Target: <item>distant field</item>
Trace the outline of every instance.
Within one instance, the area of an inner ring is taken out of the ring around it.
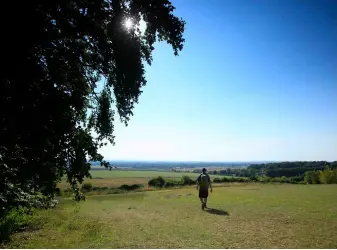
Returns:
[[[96,186],[118,187],[123,184],[141,184],[146,185],[150,179],[160,176],[167,179],[173,179],[178,180],[184,175],[186,175],[193,179],[196,179],[198,175],[197,173],[183,173],[167,171],[152,171],[138,170],[140,171],[134,170],[114,170],[110,171],[106,170],[93,170],[89,172],[92,174],[92,179],[86,179],[85,182],[89,182]],[[65,181],[59,184],[59,188],[65,188],[69,186]],[[218,177],[215,175],[209,175],[213,178]]]
[[[200,174],[194,173],[183,173],[168,171],[158,171],[138,170],[140,171],[134,170],[114,170],[110,171],[106,170],[107,171],[92,171],[90,172],[93,178],[101,177],[104,178],[152,178],[156,177],[161,176],[165,178],[180,178],[184,175],[188,175],[188,176],[196,178]]]
[[[201,210],[196,190],[192,188],[123,194],[124,195],[88,196],[86,201],[78,205],[68,199],[61,199],[57,208],[53,210],[44,210],[36,214],[33,221],[26,231],[15,235],[11,244],[6,248],[199,248],[337,248],[337,185],[302,185],[242,184],[236,186],[216,188],[210,196],[208,205],[211,209],[205,211]]]

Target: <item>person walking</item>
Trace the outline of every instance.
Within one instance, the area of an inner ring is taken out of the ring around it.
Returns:
[[[204,208],[207,208],[208,188],[209,190],[209,187],[212,194],[212,190],[211,181],[209,175],[208,176],[207,171],[205,167],[204,169],[203,167],[202,172],[197,179],[196,184],[197,182],[197,190],[199,190],[199,196],[202,206],[202,210],[204,210]]]

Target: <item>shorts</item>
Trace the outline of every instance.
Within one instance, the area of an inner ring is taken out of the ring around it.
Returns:
[[[208,188],[206,189],[199,189],[199,198],[208,198]]]

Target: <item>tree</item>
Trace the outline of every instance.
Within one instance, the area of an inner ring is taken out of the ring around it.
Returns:
[[[337,169],[331,169],[328,167],[326,167],[323,171],[319,171],[318,173],[319,175],[319,179],[321,183],[328,184],[333,184],[337,183]]]
[[[248,175],[248,177],[252,177],[252,178],[256,177],[256,171],[253,169],[247,169]]]
[[[304,177],[304,181],[308,183],[309,184],[319,184],[320,182],[319,172],[317,171],[306,171]]]
[[[1,22],[4,37],[2,46],[5,50],[1,57],[2,62],[0,100],[1,113],[0,126],[0,203],[0,218],[12,208],[26,203],[30,200],[22,198],[39,193],[52,198],[57,183],[64,174],[76,194],[76,200],[83,198],[78,187],[85,177],[89,177],[90,161],[99,161],[102,165],[109,167],[98,150],[108,142],[114,143],[114,127],[115,111],[119,116],[121,121],[127,126],[134,106],[138,101],[142,87],[146,84],[144,64],[151,64],[154,45],[157,40],[166,42],[172,46],[175,56],[182,50],[184,41],[183,35],[185,22],[174,15],[174,6],[167,0],[85,0],[59,1],[53,2],[39,0],[19,3],[9,2],[4,9],[7,18]],[[147,25],[144,33],[140,32],[139,25],[142,18]],[[135,25],[127,29],[124,24],[127,20]]]

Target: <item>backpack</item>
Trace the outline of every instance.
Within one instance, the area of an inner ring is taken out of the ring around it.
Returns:
[[[201,174],[200,177],[200,181],[199,183],[200,187],[208,187],[209,183],[209,176],[206,174]]]

